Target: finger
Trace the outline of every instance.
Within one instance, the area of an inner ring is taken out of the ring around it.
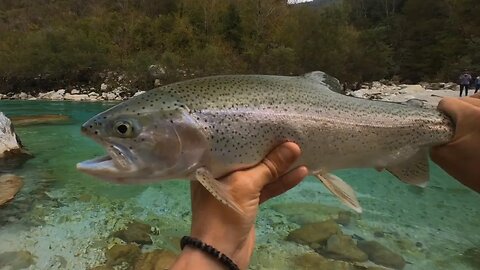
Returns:
[[[472,98],[480,99],[480,93],[477,93],[471,96],[468,96]]]
[[[463,98],[460,99],[460,100],[471,105],[478,107],[480,107],[480,95],[479,97],[475,97],[475,98],[471,96]]]
[[[276,181],[266,185],[261,192],[260,197],[260,204],[289,190],[294,187],[302,181],[308,174],[308,170],[305,166],[301,166],[289,172],[281,177]]]
[[[293,164],[300,156],[301,152],[299,146],[291,142],[287,142],[277,147],[271,152],[267,156],[260,164],[248,171],[253,175],[260,176],[258,181],[255,181],[262,187],[278,178],[281,175],[287,172],[288,170]]]
[[[464,107],[465,103],[461,101],[457,98],[448,97],[444,97],[439,103],[437,108],[441,111],[445,113],[456,123],[458,119],[458,113],[462,111],[462,107]]]

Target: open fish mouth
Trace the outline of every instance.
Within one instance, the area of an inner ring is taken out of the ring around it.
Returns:
[[[77,164],[77,169],[88,172],[89,171],[100,171],[111,170],[115,169],[116,171],[116,167],[110,155],[104,155],[106,156],[99,157],[81,162]]]
[[[110,178],[109,176],[113,177],[119,174],[128,172],[132,172],[136,167],[132,161],[129,157],[130,153],[121,147],[115,145],[107,147],[107,155],[84,161],[77,164],[77,169],[86,173],[87,173],[104,178]]]

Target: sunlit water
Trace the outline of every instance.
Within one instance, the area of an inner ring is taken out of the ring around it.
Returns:
[[[1,254],[12,251],[29,251],[33,256],[33,262],[28,269],[86,269],[103,264],[105,260],[105,250],[117,241],[111,234],[133,220],[138,220],[157,228],[158,234],[152,234],[153,244],[142,247],[144,252],[158,248],[179,252],[178,242],[181,236],[188,235],[190,218],[189,199],[189,186],[187,181],[172,181],[150,185],[138,185],[122,186],[103,182],[75,171],[75,163],[103,154],[103,150],[89,139],[81,136],[79,130],[80,124],[97,113],[113,105],[112,103],[83,103],[28,101],[0,101],[0,110],[8,116],[25,115],[58,114],[67,115],[72,119],[65,123],[36,125],[16,128],[21,140],[35,157],[22,167],[11,172],[24,177],[25,184],[15,200],[0,209],[0,268],[2,270]],[[425,189],[415,188],[402,183],[387,173],[379,173],[373,170],[344,170],[335,173],[355,187],[365,213],[353,217],[350,224],[342,228],[344,234],[380,242],[405,258],[408,263],[405,269],[479,269],[477,264],[463,254],[467,249],[480,248],[480,196],[459,184],[436,166],[432,166],[430,185]],[[309,178],[293,190],[266,203],[262,208],[257,224],[257,247],[250,269],[306,269],[295,257],[315,251],[309,247],[285,240],[289,232],[298,228],[303,224],[335,218],[340,210],[347,210],[317,181]],[[2,269],[19,269],[14,267],[7,266]]]

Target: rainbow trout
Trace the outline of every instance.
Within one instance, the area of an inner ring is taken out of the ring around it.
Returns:
[[[387,170],[402,181],[423,187],[429,178],[428,152],[430,147],[448,142],[453,136],[453,126],[448,117],[436,110],[386,102],[365,100],[339,94],[341,87],[337,79],[318,71],[297,77],[254,75],[231,75],[200,78],[176,83],[157,88],[135,97],[93,117],[82,126],[82,132],[105,147],[108,156],[82,162],[77,165],[78,170],[103,179],[119,183],[137,183],[182,178],[199,181],[218,199],[239,212],[238,207],[232,200],[222,182],[217,179],[233,171],[257,165],[275,146],[287,141],[293,141],[301,147],[302,155],[296,165],[306,165],[311,173],[346,204],[360,213],[361,208],[351,187],[343,180],[329,173],[335,169],[369,167]]]

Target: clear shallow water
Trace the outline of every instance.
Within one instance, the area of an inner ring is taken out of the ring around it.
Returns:
[[[152,235],[153,245],[145,246],[144,250],[160,248],[178,252],[178,238],[188,233],[190,216],[188,183],[184,181],[173,181],[149,185],[123,186],[102,182],[75,171],[75,163],[104,153],[94,142],[80,135],[79,128],[82,123],[95,114],[113,105],[112,103],[88,103],[21,101],[0,101],[0,110],[8,116],[25,115],[61,114],[70,116],[71,120],[65,123],[36,125],[15,128],[25,146],[36,156],[21,168],[12,172],[24,178],[25,185],[14,201],[5,207],[0,208],[0,255],[5,252],[25,250],[34,255],[34,263],[28,269],[85,269],[102,264],[105,260],[104,251],[117,240],[110,235],[135,218],[159,229],[159,235]],[[378,173],[373,170],[344,170],[335,173],[355,187],[365,211],[361,216],[354,216],[350,225],[341,228],[344,233],[380,242],[402,256],[410,263],[404,269],[479,269],[462,255],[467,249],[480,247],[480,196],[457,183],[436,166],[432,166],[430,186],[423,190],[403,184],[388,173]],[[284,240],[288,233],[306,223],[334,218],[340,210],[347,210],[315,180],[309,178],[296,188],[264,205],[258,220],[258,243],[251,269],[307,269],[294,258],[301,254],[314,252],[311,248]]]

